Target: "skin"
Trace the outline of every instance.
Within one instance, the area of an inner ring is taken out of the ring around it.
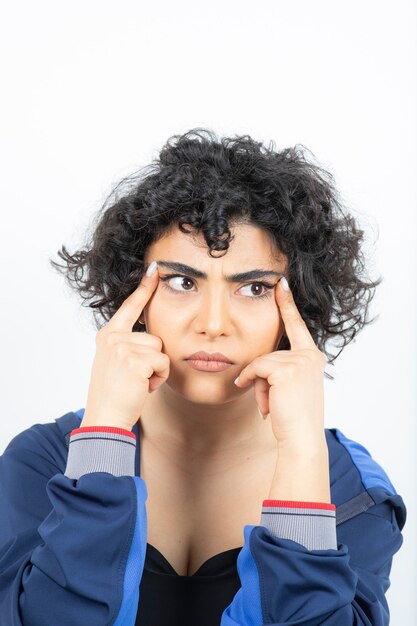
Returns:
[[[330,501],[328,453],[324,429],[324,372],[326,357],[317,347],[297,308],[290,289],[285,291],[282,280],[271,286],[265,299],[253,294],[253,283],[240,285],[225,281],[225,275],[259,268],[280,272],[285,270],[286,259],[278,255],[268,234],[255,226],[241,224],[232,229],[234,238],[226,255],[216,258],[209,257],[204,241],[175,229],[148,248],[146,261],[157,260],[163,271],[144,277],[138,287],[124,302],[108,323],[96,335],[96,351],[82,426],[106,425],[130,430],[137,421],[142,436],[187,473],[190,457],[225,470],[242,463],[246,457],[269,452],[276,454],[276,467],[270,490],[270,499]],[[220,351],[234,361],[233,366],[223,372],[210,373],[193,370],[184,360],[196,350]],[[171,290],[165,283],[168,272],[163,269],[163,261],[179,261],[206,273],[208,279],[170,278]],[[145,317],[147,333],[132,332],[132,326],[140,316]],[[276,350],[283,333],[288,335],[290,350]],[[269,420],[260,420],[257,404]]]
[[[238,463],[249,452],[263,451],[277,446],[270,421],[261,419],[257,406],[253,383],[240,390],[233,382],[243,369],[257,357],[275,350],[282,336],[285,328],[274,295],[274,289],[269,290],[253,282],[230,284],[224,280],[223,275],[259,268],[285,273],[287,269],[287,259],[278,252],[268,233],[252,225],[240,224],[231,229],[234,237],[224,257],[211,258],[203,236],[184,234],[177,228],[148,248],[144,261],[161,260],[178,261],[207,272],[208,280],[192,278],[171,278],[168,283],[160,280],[141,317],[145,321],[147,332],[162,338],[162,350],[170,357],[170,372],[166,382],[148,396],[139,421],[142,434],[168,452],[194,452],[200,455],[211,455],[216,462]],[[208,373],[194,370],[183,360],[198,349],[210,352],[220,351],[234,361],[234,365],[224,372]],[[176,271],[157,267],[160,279]],[[268,276],[263,280],[275,286],[279,278]],[[258,298],[263,293],[269,294],[264,298]],[[170,286],[177,291],[170,291],[166,286]]]

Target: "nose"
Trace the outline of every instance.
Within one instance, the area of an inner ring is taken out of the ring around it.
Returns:
[[[229,293],[218,286],[207,287],[198,305],[199,309],[194,321],[194,330],[199,333],[205,333],[212,338],[222,334],[228,335],[231,333],[232,325],[230,298]]]

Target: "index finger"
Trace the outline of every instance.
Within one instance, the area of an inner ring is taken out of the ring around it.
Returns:
[[[291,290],[286,291],[283,287],[282,278],[278,282],[275,289],[276,301],[283,320],[286,332],[292,349],[318,349],[309,331],[307,326],[298,309],[293,297]]]
[[[107,324],[107,328],[114,331],[118,331],[131,332],[134,325],[140,316],[144,308],[152,296],[159,281],[159,276],[158,267],[156,264],[156,269],[153,275],[149,276],[145,273],[142,278],[137,288],[127,297],[119,308],[114,314]]]

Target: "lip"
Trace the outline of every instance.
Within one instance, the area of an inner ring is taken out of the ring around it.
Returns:
[[[198,351],[189,356],[186,360],[201,361],[209,361],[220,362],[228,364],[234,364],[231,360],[223,354],[218,352],[212,353],[208,353],[204,351]]]
[[[203,360],[191,359],[186,359],[186,363],[191,367],[196,370],[206,372],[220,372],[228,369],[232,367],[232,364],[224,361]]]

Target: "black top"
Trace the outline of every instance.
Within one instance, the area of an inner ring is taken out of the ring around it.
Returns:
[[[139,591],[139,603],[135,626],[219,626],[223,611],[232,601],[241,584],[237,569],[236,561],[242,547],[235,548],[218,554],[209,559],[191,576],[179,576],[171,565],[158,549],[147,542],[146,556]]]

